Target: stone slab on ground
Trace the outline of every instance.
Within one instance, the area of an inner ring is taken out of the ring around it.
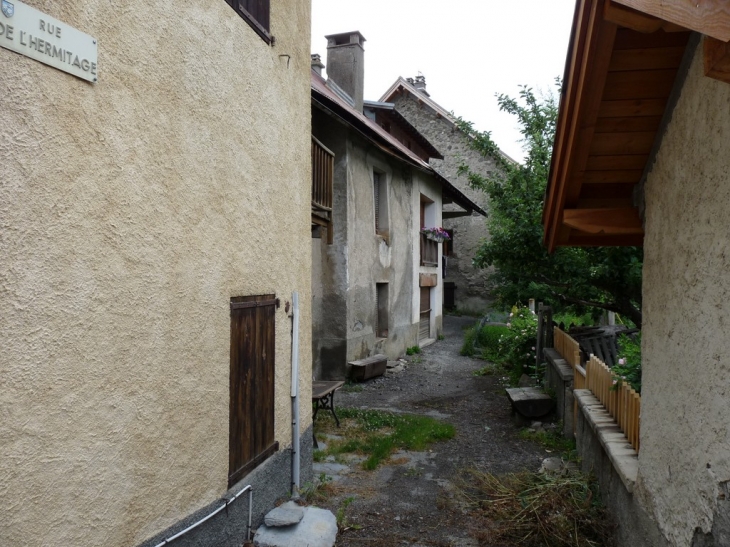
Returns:
[[[336,519],[333,513],[327,510],[314,507],[303,507],[304,515],[298,525],[286,527],[270,527],[263,525],[257,531],[254,538],[254,546],[261,547],[333,547],[335,543],[338,529]]]
[[[538,418],[546,415],[552,410],[554,403],[551,397],[538,389],[533,387],[526,387],[524,388],[508,388],[505,390],[513,408],[521,415],[528,418]]]
[[[302,507],[292,501],[290,501],[270,511],[264,518],[264,522],[267,527],[285,527],[297,524],[303,519],[304,511]]]

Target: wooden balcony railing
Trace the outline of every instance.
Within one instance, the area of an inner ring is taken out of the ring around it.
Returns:
[[[421,233],[420,236],[420,248],[421,266],[431,266],[438,267],[438,242],[435,241],[428,238],[425,234]]]
[[[312,137],[312,207],[316,210],[331,213],[332,209],[333,197],[334,159],[334,154],[323,145],[316,138]]]

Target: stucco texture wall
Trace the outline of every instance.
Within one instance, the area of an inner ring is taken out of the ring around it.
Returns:
[[[727,483],[730,479],[730,357],[726,337],[730,324],[730,251],[728,247],[730,191],[730,86],[703,76],[702,46],[696,52],[690,71],[646,184],[646,225],[643,294],[643,376],[641,442],[638,493],[653,511],[661,529],[673,546],[691,546],[696,528],[700,528],[695,541],[719,522],[716,513],[724,511],[727,519]],[[722,541],[695,545],[726,545]]]
[[[458,175],[459,166],[466,163],[473,171],[485,176],[492,174],[497,168],[493,160],[487,159],[471,148],[464,134],[457,130],[451,122],[440,116],[426,105],[418,102],[417,98],[408,93],[401,93],[394,101],[397,111],[407,119],[444,156],[443,160],[431,159],[430,163],[446,178],[456,186],[476,204],[488,211],[488,198],[485,192],[475,190],[469,186],[465,177]],[[443,226],[454,231],[453,255],[447,258],[448,262],[445,281],[453,282],[458,286],[455,294],[457,308],[468,311],[481,312],[490,307],[492,300],[489,294],[488,279],[488,270],[473,268],[472,261],[480,245],[481,240],[489,235],[485,218],[479,214],[443,220]],[[460,208],[447,205],[445,210],[460,210]]]
[[[178,4],[154,0],[131,0],[120,5],[99,0],[27,0],[29,4],[99,39],[99,83],[93,85],[4,49],[0,50],[0,163],[4,169],[0,184],[0,340],[0,465],[1,545],[135,545],[221,496],[226,490],[228,455],[230,296],[274,293],[285,302],[295,290],[301,294],[301,390],[306,393],[311,380],[310,233],[309,1],[285,0],[272,3],[271,28],[278,41],[269,48],[223,0]],[[290,324],[283,307],[276,313],[276,440],[290,446]],[[302,431],[311,424],[311,405],[302,404]]]

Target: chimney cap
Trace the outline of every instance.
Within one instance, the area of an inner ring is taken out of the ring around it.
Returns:
[[[364,36],[358,31],[351,31],[349,32],[326,35],[325,37],[328,42],[327,48],[341,47],[354,45],[358,45],[364,49],[363,45],[366,40]]]

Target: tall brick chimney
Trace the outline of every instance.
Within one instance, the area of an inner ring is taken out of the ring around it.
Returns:
[[[366,40],[358,30],[345,33],[329,35],[325,37],[328,42],[326,67],[328,76],[353,99],[355,110],[363,112],[364,86],[364,49],[363,45]]]

